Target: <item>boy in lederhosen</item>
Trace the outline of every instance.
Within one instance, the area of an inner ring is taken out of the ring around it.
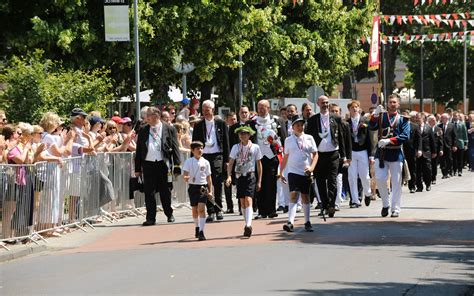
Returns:
[[[206,221],[206,215],[205,211],[208,195],[212,195],[213,185],[212,187],[211,169],[209,161],[208,161],[202,157],[204,144],[200,141],[193,141],[190,146],[193,157],[186,160],[183,169],[184,180],[189,183],[188,192],[192,209],[192,214],[195,225],[195,237],[199,239],[199,241],[206,240],[204,233],[204,229]]]
[[[288,222],[282,227],[286,232],[292,232],[294,227],[294,222],[296,214],[296,204],[298,196],[298,192],[301,193],[302,204],[305,221],[305,229],[308,233],[313,231],[310,221],[310,211],[309,194],[311,183],[311,175],[315,168],[318,160],[317,146],[312,136],[304,133],[304,118],[298,118],[293,120],[292,124],[293,130],[293,134],[285,139],[285,156],[281,165],[281,174],[282,182],[287,182],[284,172],[288,170],[288,181],[290,193],[290,198],[288,216]]]
[[[228,176],[226,182],[226,186],[231,186],[232,178],[232,169],[235,161],[235,173],[237,180],[237,197],[240,201],[243,215],[245,221],[244,236],[250,237],[252,233],[252,216],[253,212],[252,199],[255,193],[255,190],[260,191],[261,187],[262,173],[262,163],[261,165],[262,154],[258,145],[251,142],[249,137],[256,132],[251,127],[247,126],[241,126],[234,131],[239,134],[240,143],[233,146],[230,153],[227,171]],[[255,169],[257,169],[257,174],[255,174]]]

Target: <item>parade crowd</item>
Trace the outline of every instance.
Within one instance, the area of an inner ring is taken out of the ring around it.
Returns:
[[[348,114],[341,114],[340,106],[330,103],[326,96],[319,97],[317,102],[320,112],[314,115],[312,105],[306,102],[299,111],[293,104],[281,108],[278,115],[271,114],[269,100],[260,100],[254,113],[246,106],[241,106],[237,113],[229,112],[223,119],[216,115],[213,101],[205,100],[199,109],[200,102],[194,99],[177,109],[172,105],[161,108],[154,106],[141,108],[141,118],[116,113],[108,120],[96,111],[87,113],[78,107],[71,110],[67,125],[56,113],[46,112],[37,125],[21,122],[14,124],[8,124],[8,115],[0,109],[0,163],[13,165],[53,162],[60,164],[69,157],[108,152],[135,152],[134,175],[142,185],[145,196],[146,218],[143,227],[156,224],[157,207],[156,192],[169,224],[175,221],[171,204],[173,195],[187,195],[192,208],[196,239],[205,240],[204,230],[206,223],[223,220],[225,214],[239,213],[244,219],[244,237],[252,236],[252,219],[270,219],[283,215],[289,219],[281,227],[288,232],[294,231],[296,213],[302,211],[304,215],[304,229],[309,232],[313,231],[310,216],[311,208],[317,208],[320,216],[333,218],[344,200],[349,200],[350,209],[368,206],[378,197],[382,199],[381,217],[400,217],[402,208],[402,186],[407,185],[411,194],[431,190],[438,178],[455,178],[462,175],[467,167],[469,171],[474,172],[474,111],[466,114],[447,108],[443,114],[400,110],[400,99],[395,95],[390,95],[385,108],[378,106],[363,111],[358,100],[348,100]],[[2,199],[2,208],[8,207],[8,202]],[[438,177],[438,166],[442,173]]]

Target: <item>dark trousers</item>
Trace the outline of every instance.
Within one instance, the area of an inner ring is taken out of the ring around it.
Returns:
[[[416,165],[416,158],[415,156],[410,154],[406,154],[406,160],[407,162],[410,175],[410,179],[408,181],[408,187],[411,191],[411,189],[416,189],[416,174],[417,170]]]
[[[155,162],[145,161],[143,163],[143,173],[144,187],[146,210],[147,210],[146,219],[148,221],[156,221],[156,200],[155,193],[159,192],[161,203],[165,214],[168,218],[173,214],[173,210],[171,207],[171,193],[172,183],[168,182],[168,168],[164,161]]]
[[[436,181],[437,173],[438,162],[439,157],[437,155],[436,157],[431,159],[431,179],[432,181]]]
[[[443,155],[440,163],[441,169],[443,176],[447,176],[452,173],[452,167],[453,163],[452,152],[451,147],[445,147],[443,150]]]
[[[464,164],[464,149],[460,149],[458,148],[453,154],[453,172],[456,173],[462,173],[463,168]]]
[[[226,200],[227,209],[229,210],[233,210],[232,190],[232,185],[234,182],[234,176],[232,176],[232,182],[231,186],[225,186],[224,184],[224,192]]]
[[[203,157],[210,162],[212,177],[211,175],[213,186],[214,198],[217,205],[222,208],[222,197],[223,175],[223,157],[222,153],[216,153],[212,154],[203,154]],[[208,214],[212,214],[218,212],[219,210],[213,206],[213,205],[209,200],[206,205]]]
[[[276,207],[277,179],[277,172],[279,164],[278,158],[276,156],[270,159],[265,156],[261,159],[262,165],[262,169],[263,167],[261,190],[256,194],[259,214],[263,216],[267,216],[276,212]]]
[[[431,185],[431,178],[432,174],[431,169],[432,171],[431,164],[431,160],[427,158],[423,157],[419,157],[416,161],[416,185],[417,189],[423,189],[423,184],[424,182],[426,187],[432,186]]]
[[[318,152],[319,156],[318,161],[316,167],[315,176],[323,208],[326,209],[330,207],[335,207],[335,200],[337,192],[337,177],[339,165],[339,151],[334,151],[332,152]]]

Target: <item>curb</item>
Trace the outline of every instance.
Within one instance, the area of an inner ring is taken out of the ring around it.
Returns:
[[[21,247],[17,249],[8,251],[4,250],[0,251],[0,263],[2,263],[20,258],[33,254],[43,252],[47,250],[48,250],[48,246],[42,244],[42,245],[27,246]]]

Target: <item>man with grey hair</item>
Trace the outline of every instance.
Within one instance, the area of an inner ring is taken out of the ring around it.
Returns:
[[[259,214],[255,219],[264,218],[273,218],[277,217],[276,210],[277,178],[279,162],[278,155],[281,156],[282,146],[288,134],[285,123],[278,117],[270,114],[270,104],[268,100],[259,100],[257,107],[258,116],[249,122],[250,126],[256,133],[253,137],[252,142],[259,144],[263,157],[261,161],[263,169],[262,182],[261,190],[256,194],[257,200],[257,205]]]
[[[204,118],[194,125],[192,140],[204,143],[203,157],[211,163],[212,181],[214,189],[214,196],[216,204],[222,209],[222,189],[224,174],[224,169],[227,165],[229,157],[229,137],[228,128],[225,122],[221,119],[217,119],[214,115],[215,106],[213,101],[207,100],[202,103],[202,111]],[[208,201],[207,206],[208,217],[206,221],[210,222],[223,219],[223,212],[215,208],[212,203]]]
[[[443,176],[442,179],[449,178],[453,173],[453,158],[452,153],[457,151],[457,139],[453,124],[450,122],[450,118],[448,113],[443,113],[441,116],[441,122],[438,126],[442,129],[443,133],[443,154],[440,165]]]
[[[142,226],[150,226],[156,224],[156,202],[155,193],[159,192],[161,203],[168,222],[171,223],[175,221],[171,204],[172,174],[177,175],[181,174],[180,165],[180,156],[176,131],[174,127],[160,120],[160,110],[155,107],[150,107],[147,111],[146,115],[148,124],[140,129],[136,146],[135,169],[135,176],[139,177],[143,175],[143,180],[145,195],[145,202],[147,211],[146,220]]]
[[[431,162],[431,183],[432,185],[436,184],[437,170],[437,166],[438,168],[439,161],[443,155],[443,132],[441,128],[437,126],[437,123],[436,118],[433,114],[427,117],[427,122],[431,129],[434,136],[435,144],[435,150],[433,151],[434,157],[432,157]]]
[[[88,114],[84,112],[81,108],[75,108],[71,111],[70,118],[71,124],[71,128],[74,129],[76,136],[73,143],[72,150],[72,156],[80,156],[80,155],[94,152],[94,149],[89,141],[84,134],[84,129],[86,118]]]
[[[408,187],[411,193],[416,193],[416,158],[422,156],[421,141],[421,134],[419,126],[416,122],[416,116],[418,112],[414,111],[409,112],[410,122],[409,121],[410,128],[410,133],[409,138],[403,145],[403,152],[405,156],[410,174],[410,178],[408,181]]]

